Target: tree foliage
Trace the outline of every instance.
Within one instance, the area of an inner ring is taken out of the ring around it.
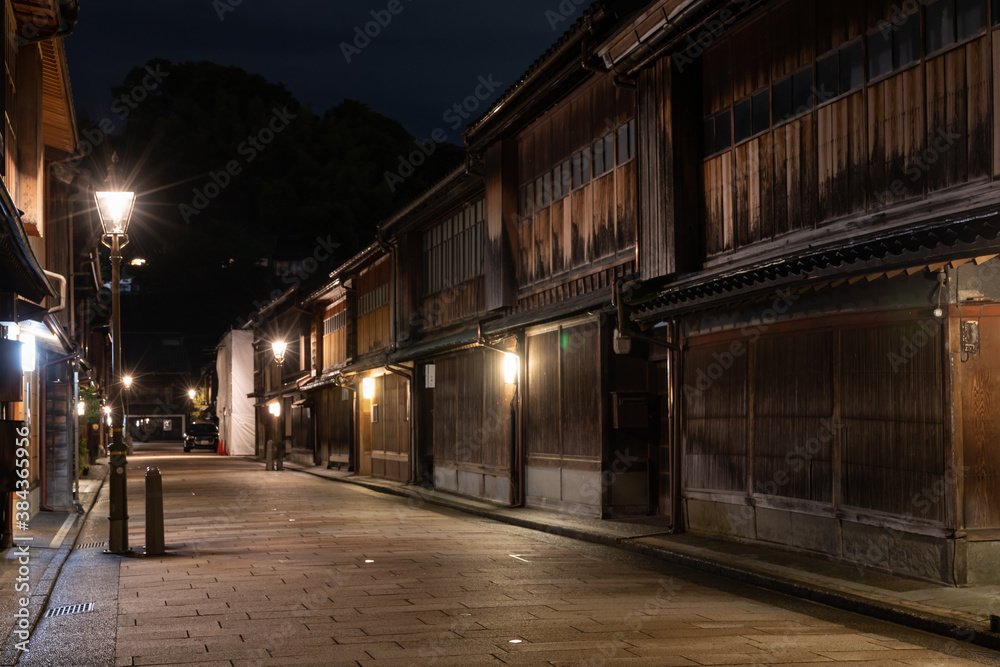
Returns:
[[[322,268],[331,268],[374,240],[374,226],[458,165],[464,152],[457,146],[441,144],[427,161],[393,191],[386,182],[386,172],[396,172],[400,157],[416,150],[415,140],[400,123],[377,114],[360,102],[347,100],[319,115],[297,101],[285,87],[239,69],[206,62],[174,63],[157,59],[131,71],[113,92],[116,102],[112,107],[126,123],[123,132],[111,137],[92,157],[91,169],[102,179],[112,150],[120,155],[117,177],[139,194],[130,235],[133,245],[125,251],[126,258],[142,256],[148,264],[136,274],[140,291],[123,312],[128,327],[140,330],[180,330],[216,338],[246,317],[277,286],[288,286],[273,270],[274,260],[324,256],[317,238],[339,247]]]

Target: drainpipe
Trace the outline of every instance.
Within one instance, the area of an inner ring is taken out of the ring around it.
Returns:
[[[617,308],[618,324],[618,328],[616,334],[616,344],[618,339],[633,339],[641,341],[651,345],[661,346],[676,352],[680,352],[680,347],[675,343],[670,341],[658,339],[651,336],[632,331],[629,327],[629,320],[626,311],[626,306],[624,298],[622,294],[622,289],[625,279],[620,278],[615,281],[613,291],[613,305]]]
[[[59,298],[58,305],[47,310],[45,314],[50,315],[60,312],[66,308],[67,302],[67,278],[60,274],[51,271],[43,270],[43,272],[49,280],[56,281],[59,285]]]
[[[682,442],[683,396],[680,390],[683,386],[684,356],[681,352],[669,357],[670,361],[670,400],[672,440],[671,455],[671,533],[683,532],[684,528],[682,497]],[[677,341],[679,346],[683,348],[680,323],[675,320],[669,324],[671,340]]]
[[[40,399],[41,407],[39,411],[40,419],[40,433],[39,446],[41,477],[41,492],[40,507],[46,511],[54,511],[54,509],[46,503],[47,491],[46,443],[47,433],[46,425],[47,421],[47,373],[50,366],[76,359],[79,355],[79,351],[53,360],[40,365]]]

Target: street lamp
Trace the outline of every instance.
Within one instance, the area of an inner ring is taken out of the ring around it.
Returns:
[[[287,344],[283,341],[274,341],[272,344],[272,350],[275,360],[280,368],[283,362],[287,348]]]
[[[135,193],[109,190],[94,193],[104,233],[103,243],[111,249],[112,329],[112,389],[113,414],[122,418],[113,420],[110,464],[109,553],[120,554],[131,552],[128,542],[127,489],[126,470],[127,466],[126,447],[123,437],[124,412],[122,405],[121,336],[120,279],[121,250],[128,242],[127,231],[135,201]],[[109,174],[109,182],[113,176],[113,164]]]
[[[278,437],[276,441],[273,446],[283,452],[284,446],[284,429],[280,421],[283,383],[282,380],[282,366],[287,349],[287,343],[283,341],[273,341],[271,345],[274,358],[278,366],[278,375],[277,379],[278,389],[277,403],[269,405],[269,411],[274,417],[278,424]],[[282,469],[282,466],[277,469]]]
[[[188,394],[189,398],[193,401],[196,395],[196,390],[192,389],[191,388],[188,392]]]

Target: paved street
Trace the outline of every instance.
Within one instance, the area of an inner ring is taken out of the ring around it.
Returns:
[[[1000,654],[787,597],[616,550],[514,527],[292,471],[264,473],[262,463],[224,458],[202,451],[183,454],[179,445],[139,446],[130,461],[131,545],[140,550],[143,543],[143,473],[147,464],[160,466],[164,481],[167,556],[150,558],[109,556],[100,552],[107,537],[106,486],[59,579],[49,606],[95,602],[93,612],[42,619],[19,665],[379,665],[792,665],[822,662],[867,666],[1000,664]]]

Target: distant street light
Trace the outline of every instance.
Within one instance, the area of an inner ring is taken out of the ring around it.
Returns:
[[[195,389],[191,389],[188,391],[188,395],[191,400],[194,400],[196,396],[196,392],[197,393]]]
[[[94,193],[104,233],[102,241],[111,251],[110,257],[112,268],[111,284],[112,290],[112,404],[116,408],[113,413],[122,419],[116,422],[109,413],[108,418],[112,426],[112,442],[110,454],[110,470],[109,553],[122,554],[130,552],[128,544],[127,487],[126,470],[127,466],[126,445],[123,438],[124,412],[122,408],[121,331],[120,292],[120,278],[121,250],[128,242],[127,231],[135,201],[135,192],[114,191],[114,165],[117,161],[117,156],[113,156],[108,180],[113,189]]]

